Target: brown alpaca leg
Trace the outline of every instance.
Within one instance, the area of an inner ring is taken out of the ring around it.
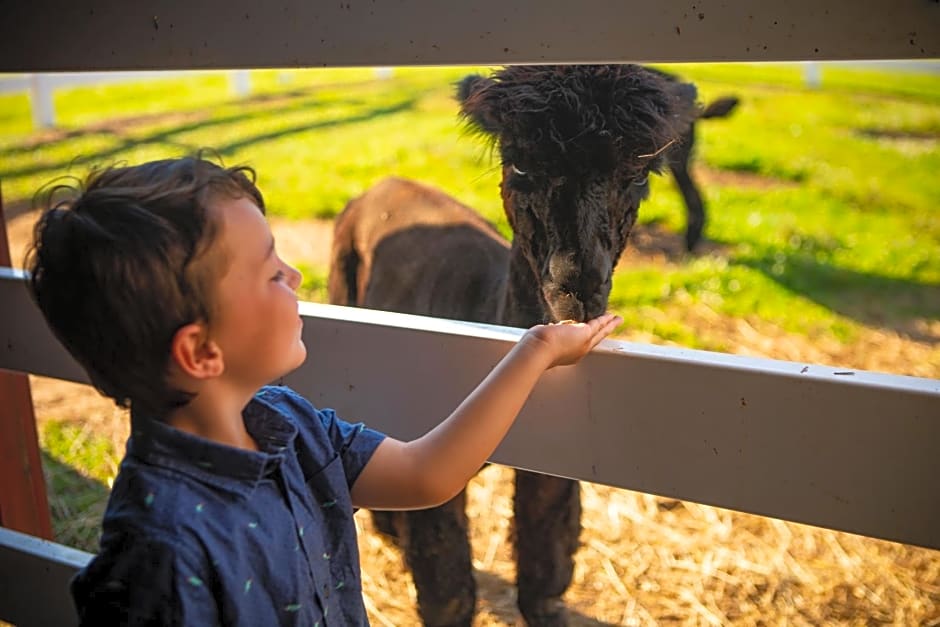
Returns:
[[[573,572],[573,556],[579,545],[581,507],[579,485],[574,481],[523,471],[516,471],[514,504],[515,516],[515,544],[517,564],[518,605],[529,626],[559,626],[567,624],[566,612],[561,598],[570,583]]]
[[[458,496],[441,506],[433,509],[404,512],[400,518],[396,517],[398,536],[416,585],[419,617],[427,627],[470,627],[474,613],[476,597],[476,585],[473,577],[467,519],[465,508],[465,493],[461,492]]]

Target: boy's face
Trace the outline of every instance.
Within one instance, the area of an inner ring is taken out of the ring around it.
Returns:
[[[296,290],[301,280],[301,274],[278,257],[274,247],[274,240],[264,216],[250,197],[232,198],[221,196],[209,204],[211,216],[219,221],[220,231],[211,245],[211,254],[218,253],[224,257],[223,268],[216,284],[212,321],[209,326],[209,337],[221,348],[225,366],[223,376],[238,386],[254,389],[271,382],[301,365],[306,356],[306,349],[301,338],[302,321],[298,313]]]

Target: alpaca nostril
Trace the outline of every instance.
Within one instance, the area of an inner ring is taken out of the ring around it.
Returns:
[[[575,298],[583,303],[587,303],[601,292],[609,277],[611,265],[600,251],[596,251],[591,255],[584,254],[580,255],[573,252],[563,252],[552,255],[549,259],[548,267],[549,275],[557,290],[558,296]]]
[[[582,303],[586,301],[590,296],[585,294],[582,290],[572,290],[570,291],[563,291],[562,294],[563,297],[572,299]]]
[[[594,278],[581,275],[571,275],[560,280],[554,279],[556,295],[561,298],[574,300],[586,304],[597,297],[601,293],[604,282],[600,277]]]

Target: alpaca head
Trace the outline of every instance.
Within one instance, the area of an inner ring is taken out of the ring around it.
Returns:
[[[489,138],[498,149],[502,164],[501,188],[504,208],[514,234],[514,244],[524,256],[546,320],[587,319],[605,311],[613,270],[636,220],[638,206],[648,193],[648,176],[661,168],[667,148],[678,139],[694,117],[695,87],[633,64],[604,66],[510,66],[488,77],[475,75],[464,78],[458,87],[461,112],[471,129]]]

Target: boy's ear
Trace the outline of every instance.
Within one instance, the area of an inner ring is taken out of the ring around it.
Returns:
[[[206,326],[200,323],[190,323],[177,330],[171,343],[171,357],[175,365],[184,374],[196,379],[207,379],[221,375],[224,370],[224,362],[222,352],[219,346],[209,338]]]

